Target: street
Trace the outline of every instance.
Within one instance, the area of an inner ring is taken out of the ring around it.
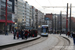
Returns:
[[[59,0],[0,0],[0,50],[75,50],[75,2],[72,0],[61,0],[63,1]],[[42,37],[45,36],[47,37]]]
[[[42,37],[39,39],[29,42],[18,45],[6,48],[2,49],[3,50],[61,50],[59,49],[63,50],[61,49],[65,50],[64,47],[69,45],[69,44],[68,40],[67,40],[63,38],[59,35],[55,34],[57,35],[50,34],[49,37]]]

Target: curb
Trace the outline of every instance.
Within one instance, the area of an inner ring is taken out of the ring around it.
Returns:
[[[12,46],[21,44],[29,42],[37,39],[41,38],[41,35],[40,37],[36,37],[36,38],[25,41],[20,42],[11,44],[4,45],[0,46],[0,49],[10,47]]]
[[[70,40],[66,37],[60,36],[62,37],[69,41],[69,46],[71,44]]]

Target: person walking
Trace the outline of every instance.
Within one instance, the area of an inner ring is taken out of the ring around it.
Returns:
[[[8,33],[6,29],[5,35],[8,35]]]
[[[72,35],[74,44],[75,46],[75,32],[72,33]]]
[[[28,30],[25,30],[25,37],[27,40],[28,36],[28,32],[29,34]]]
[[[17,39],[19,39],[19,32],[17,30]]]
[[[37,37],[37,33],[38,33],[36,29],[35,31],[35,37]]]
[[[29,37],[31,37],[31,30],[29,30]]]
[[[14,40],[16,37],[16,32],[17,32],[15,27],[14,32]]]
[[[21,32],[21,38],[24,39],[23,37],[23,33],[24,33],[22,29]]]
[[[68,37],[70,37],[70,32],[67,33]]]

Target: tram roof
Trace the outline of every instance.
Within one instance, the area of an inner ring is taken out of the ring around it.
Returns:
[[[47,25],[41,25],[44,26],[49,26]]]

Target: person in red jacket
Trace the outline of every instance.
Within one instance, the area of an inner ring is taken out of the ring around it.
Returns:
[[[35,36],[37,36],[37,30],[34,32],[36,33]]]
[[[28,38],[28,34],[29,34],[28,30],[25,30],[25,38],[27,39]]]
[[[67,32],[68,37],[70,37],[70,32]]]

